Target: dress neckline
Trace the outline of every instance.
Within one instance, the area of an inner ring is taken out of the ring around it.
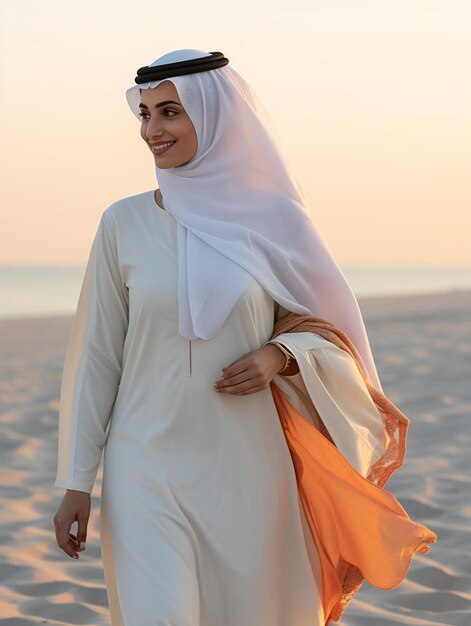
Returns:
[[[152,190],[151,193],[152,200],[154,205],[162,212],[168,214],[168,211],[164,208],[160,207],[157,203],[155,196],[155,191],[157,190]],[[164,206],[165,208],[165,203],[164,205],[163,200],[162,198],[162,203]]]

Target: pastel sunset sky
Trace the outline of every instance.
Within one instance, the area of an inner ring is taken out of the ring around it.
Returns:
[[[134,83],[135,70],[171,50],[185,48],[222,51],[259,94],[275,122],[287,154],[302,184],[309,210],[340,265],[471,265],[471,2],[467,0],[239,0],[230,4],[209,0],[155,1],[89,0],[73,3],[62,0],[2,0],[0,7],[0,125],[2,182],[0,186],[0,263],[84,264],[102,211],[117,199],[157,187],[153,159],[140,137],[139,125],[126,104],[125,89]]]

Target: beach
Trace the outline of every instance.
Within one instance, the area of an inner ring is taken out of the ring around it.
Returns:
[[[414,520],[425,524],[439,536],[427,555],[417,554],[404,581],[394,590],[380,590],[365,582],[339,622],[345,626],[381,626],[408,625],[470,626],[471,617],[471,380],[471,290],[454,290],[441,293],[367,298],[358,298],[385,394],[411,419],[405,463],[386,485]],[[65,491],[54,486],[57,457],[57,429],[61,373],[72,321],[71,315],[32,318],[0,319],[0,626],[25,626],[34,624],[103,626],[110,623],[100,555],[99,532],[99,505],[102,471],[100,467],[93,492],[86,551],[75,561],[62,552],[56,543],[53,518]]]

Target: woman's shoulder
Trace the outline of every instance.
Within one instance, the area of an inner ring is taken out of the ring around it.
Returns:
[[[102,218],[107,224],[116,226],[134,216],[135,216],[136,212],[141,212],[146,208],[150,207],[155,203],[154,194],[155,190],[153,189],[143,192],[127,196],[116,200],[106,207],[102,214]]]

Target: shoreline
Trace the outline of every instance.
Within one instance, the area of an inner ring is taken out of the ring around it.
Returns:
[[[389,317],[445,313],[451,311],[462,311],[467,310],[471,312],[471,289],[450,289],[445,291],[404,294],[398,294],[366,296],[356,296],[365,320],[381,317]],[[50,313],[30,315],[16,315],[0,317],[0,325],[4,324],[36,322],[54,320],[65,322],[72,319],[76,312],[71,313]]]

